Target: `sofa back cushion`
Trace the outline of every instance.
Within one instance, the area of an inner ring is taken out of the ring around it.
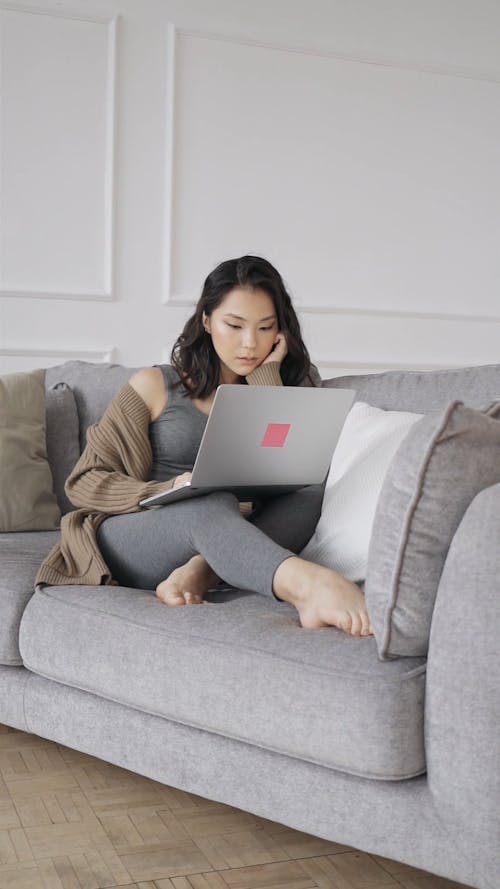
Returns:
[[[65,494],[64,485],[66,480],[80,456],[79,431],[79,421],[75,398],[71,388],[65,383],[59,382],[46,389],[46,442],[48,459],[52,474],[54,490],[60,510],[63,515],[75,508]]]
[[[130,368],[116,364],[97,364],[81,361],[69,361],[64,364],[46,369],[46,386],[52,386],[62,382],[67,384],[74,393],[79,419],[79,442],[80,452],[84,449],[86,442],[86,433],[88,426],[99,421],[109,403],[127,381],[138,368]]]
[[[500,398],[500,364],[429,371],[389,371],[377,374],[355,375],[324,379],[322,385],[328,387],[356,389],[355,401],[361,401],[388,410],[396,410],[423,413],[442,408],[452,400],[460,400],[472,407],[479,407]]]
[[[355,401],[362,401],[384,409],[408,411],[423,413],[440,408],[454,399],[459,399],[474,407],[479,407],[500,397],[500,365],[487,365],[482,366],[423,372],[411,371],[390,371],[378,374],[356,375],[324,379],[321,386],[356,389]],[[98,421],[109,403],[123,385],[138,368],[114,364],[97,364],[81,361],[70,361],[60,365],[48,368],[46,372],[46,388],[65,382],[74,392],[79,417],[80,431],[80,451],[85,447],[87,427]]]

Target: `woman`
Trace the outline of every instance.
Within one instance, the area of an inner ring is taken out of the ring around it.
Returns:
[[[240,504],[230,492],[217,492],[150,510],[141,510],[139,501],[150,495],[187,482],[219,383],[255,385],[314,385],[314,373],[294,309],[279,273],[267,260],[250,255],[221,263],[206,279],[195,311],[172,349],[171,364],[144,368],[135,373],[112,401],[99,423],[89,428],[85,450],[66,483],[66,493],[78,509],[62,518],[60,543],[53,549],[38,572],[36,583],[115,583],[136,588],[155,589],[158,599],[167,605],[204,604],[203,594],[222,580],[295,605],[303,628],[335,626],[354,636],[373,634],[361,589],[335,572],[297,557],[311,536],[320,515],[323,486],[313,486],[253,504]]]

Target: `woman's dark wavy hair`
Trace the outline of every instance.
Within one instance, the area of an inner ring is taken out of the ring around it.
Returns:
[[[180,375],[179,385],[183,382],[192,397],[208,397],[219,385],[220,361],[212,343],[211,337],[207,335],[203,323],[203,311],[208,317],[220,305],[226,295],[236,287],[261,289],[272,298],[278,321],[278,327],[286,336],[288,352],[280,366],[280,373],[284,385],[299,385],[309,374],[311,367],[310,357],[301,335],[300,325],[289,295],[279,273],[269,261],[257,256],[248,255],[220,263],[206,278],[194,313],[187,321],[171,352],[171,363]]]

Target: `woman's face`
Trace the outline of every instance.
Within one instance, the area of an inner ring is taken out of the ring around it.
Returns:
[[[203,322],[206,330],[210,333],[213,345],[221,363],[221,382],[233,383],[250,373],[269,355],[277,339],[278,321],[272,298],[266,292],[258,288],[252,290],[240,287],[236,287],[227,294],[219,306],[208,317],[203,312]]]

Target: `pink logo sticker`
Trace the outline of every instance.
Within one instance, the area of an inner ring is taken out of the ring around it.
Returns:
[[[269,423],[261,443],[261,447],[284,447],[288,433],[291,427],[291,424],[276,423]]]

